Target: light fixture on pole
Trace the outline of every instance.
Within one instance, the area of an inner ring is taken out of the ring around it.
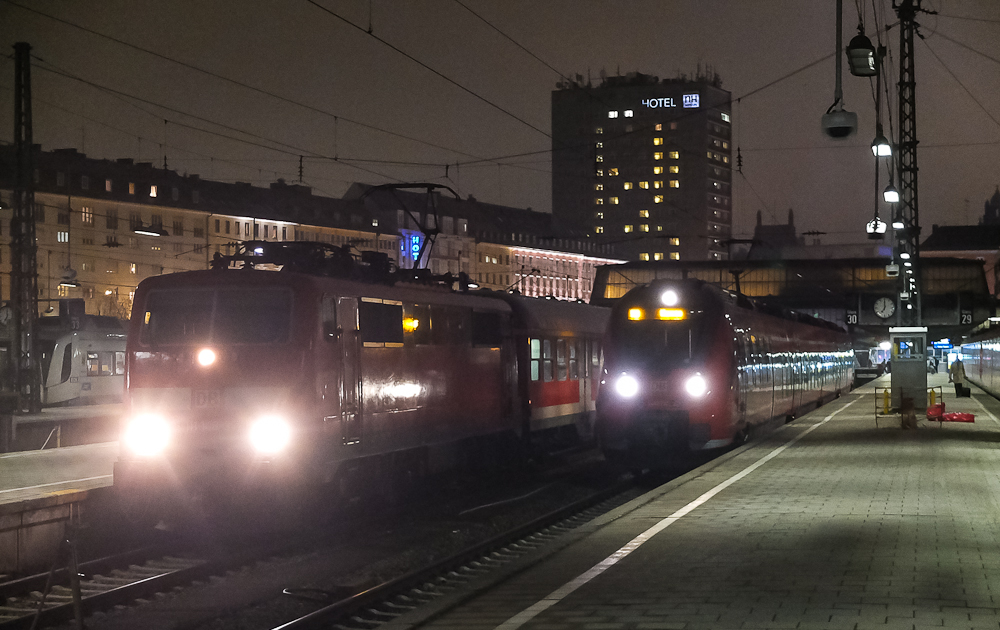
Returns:
[[[859,24],[859,34],[852,39],[848,45],[846,50],[851,74],[855,76],[875,76],[879,73],[876,61],[876,50],[869,38],[862,33],[862,28]]]
[[[63,270],[59,285],[61,287],[73,288],[81,286],[77,279],[77,272],[73,269],[68,267]]]
[[[883,193],[883,197],[885,202],[890,203],[898,203],[900,199],[899,191],[890,183],[885,189]],[[897,227],[894,222],[893,227]]]
[[[158,227],[154,225],[147,227],[143,226],[141,223],[132,230],[134,234],[155,237],[162,237],[167,235],[166,231],[161,227]]]
[[[877,123],[876,136],[872,142],[871,147],[874,156],[879,157],[887,157],[892,155],[892,150],[888,140],[884,135],[881,123]]]
[[[869,239],[877,240],[883,238],[887,228],[887,224],[876,214],[872,220],[866,224],[866,230]]]

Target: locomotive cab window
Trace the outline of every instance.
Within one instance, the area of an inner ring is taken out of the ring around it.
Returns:
[[[361,297],[358,307],[360,337],[365,347],[399,347],[403,345],[404,338],[403,325],[403,310],[402,303],[395,301]]]
[[[472,314],[472,345],[477,346],[500,347],[505,334],[505,329],[506,319],[501,313],[489,312],[474,312]]]
[[[163,345],[211,342],[239,344],[265,344],[286,342],[291,329],[292,301],[291,291],[283,288],[277,289],[262,288],[251,290],[166,290],[150,292],[146,301],[140,340],[145,345]]]
[[[431,317],[431,307],[428,305],[420,305],[404,306],[403,325],[404,337],[408,343],[416,345],[423,345],[430,344],[432,340],[432,329],[433,323]]]

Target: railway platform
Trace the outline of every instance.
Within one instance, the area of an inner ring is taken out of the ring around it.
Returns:
[[[1000,628],[1000,403],[974,386],[972,398],[957,398],[945,374],[931,375],[929,385],[943,385],[946,410],[976,414],[975,423],[931,423],[921,418],[917,429],[903,430],[899,423],[874,418],[875,387],[888,385],[889,376],[882,377],[776,431],[660,487],[579,529],[560,547],[520,567],[505,579],[461,597],[461,602],[419,619],[407,615],[386,627],[563,630],[747,628],[846,629]]]

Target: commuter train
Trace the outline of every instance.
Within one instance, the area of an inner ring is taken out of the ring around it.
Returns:
[[[610,312],[608,308],[457,287],[468,277],[403,278],[401,272],[387,273],[387,260],[366,266],[352,261],[346,250],[321,243],[247,243],[239,255],[218,258],[214,269],[151,277],[137,287],[129,329],[126,363],[126,418],[113,483],[128,497],[167,501],[181,496],[227,494],[262,486],[309,489],[326,482],[345,494],[360,486],[376,486],[397,475],[422,475],[462,464],[522,457],[524,444],[557,434],[593,435],[601,338]]]
[[[604,342],[604,365],[597,405],[597,433],[608,460],[621,461],[633,467],[655,467],[669,463],[673,453],[718,448],[746,439],[752,428],[775,418],[790,418],[807,407],[817,405],[848,390],[853,380],[853,354],[849,335],[832,324],[811,317],[767,309],[745,297],[696,280],[663,280],[632,289],[614,305]]]
[[[76,317],[45,317],[38,320],[36,335],[41,359],[42,381],[42,405],[49,406],[104,404],[121,403],[124,389],[126,333],[123,321],[113,317],[80,314]]]
[[[960,356],[964,364],[967,378],[981,388],[995,397],[1000,398],[1000,330],[992,329],[975,336],[971,341],[962,344],[960,351]]]

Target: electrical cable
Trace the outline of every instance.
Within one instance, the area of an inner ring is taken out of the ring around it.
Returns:
[[[941,65],[945,70],[992,121],[1000,128],[1000,121],[991,113],[984,106],[941,58],[925,39],[921,38],[921,40],[934,57]]]

